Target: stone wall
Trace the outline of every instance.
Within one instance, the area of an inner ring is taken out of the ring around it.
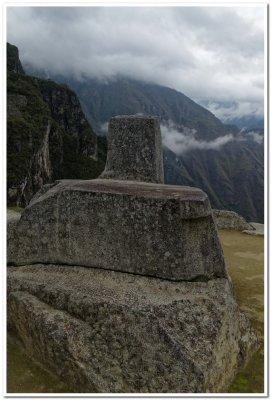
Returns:
[[[228,279],[217,279],[206,282],[175,282],[119,272],[68,266],[43,265],[8,268],[8,325],[16,332],[29,354],[58,375],[79,393],[180,393],[225,392],[237,370],[247,362],[249,355],[257,347],[257,339],[251,328],[248,320],[240,311],[232,295]]]

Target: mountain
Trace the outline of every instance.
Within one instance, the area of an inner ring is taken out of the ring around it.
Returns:
[[[159,116],[162,122],[167,122],[171,121],[180,126],[196,129],[197,133],[196,138],[204,137],[207,141],[226,134],[231,130],[235,133],[239,131],[237,128],[230,127],[225,125],[210,112],[183,94],[175,90],[163,86],[136,81],[129,79],[120,79],[106,82],[104,83],[93,79],[80,82],[72,80],[68,80],[70,86],[75,90],[79,97],[83,108],[90,121],[97,130],[101,129],[101,124],[108,121],[111,116],[121,114],[133,114],[140,113]]]
[[[264,119],[262,118],[251,115],[252,116],[245,116],[228,119],[227,118],[227,123],[233,124],[237,126],[242,129],[263,129],[264,125]]]
[[[215,114],[220,118],[223,123],[228,124],[235,125],[241,129],[264,129],[264,118],[259,114],[259,110],[256,109],[256,107],[250,112],[245,109],[239,109],[240,105],[235,101],[220,101],[209,99],[201,99],[200,104]]]
[[[199,187],[207,193],[213,208],[219,209],[232,210],[243,216],[248,221],[264,222],[264,194],[263,190],[264,186],[263,160],[264,156],[263,151],[263,146],[250,140],[238,143],[232,142],[225,144],[223,148],[219,151],[210,149],[206,150],[195,150],[178,156],[169,149],[165,149],[164,154],[164,160],[165,180],[173,184],[193,186]]]
[[[254,136],[247,131],[240,133],[240,129],[236,126],[223,124],[215,115],[180,92],[163,86],[121,78],[109,81],[101,81],[90,79],[79,81],[67,77],[55,76],[58,81],[66,81],[77,93],[84,111],[88,119],[99,134],[105,134],[110,117],[121,114],[128,115],[140,113],[155,115],[160,118],[162,126],[173,126],[176,132],[180,132],[188,145],[186,151],[178,152],[177,146],[172,145],[171,150],[165,146],[164,151],[165,182],[169,184],[182,184],[201,188],[209,195],[213,208],[232,210],[240,214],[249,221],[264,222],[264,166],[263,131],[257,129]],[[164,134],[169,135],[170,128]],[[165,137],[165,143],[169,142]]]
[[[105,123],[114,115],[143,113],[159,116],[162,124],[169,125],[173,124],[176,130],[188,136],[194,147],[178,155],[174,145],[172,149],[164,148],[164,157],[165,182],[171,184],[195,186],[204,190],[209,196],[213,208],[232,210],[240,214],[249,221],[264,222],[264,163],[263,130],[245,131],[241,134],[238,127],[224,124],[209,111],[178,91],[162,86],[125,79],[119,79],[114,81],[102,82],[95,80],[88,80],[84,82],[68,81],[79,96],[83,109],[91,122],[98,132],[102,130]],[[211,144],[217,143],[221,139],[226,141],[223,146],[212,149]]]
[[[32,77],[25,74],[20,61],[17,47],[7,43],[7,199],[8,205],[16,205],[25,206],[43,184],[64,178],[95,178],[103,169],[104,163],[97,158],[97,137],[82,111],[77,95],[66,85],[59,85],[53,81]]]

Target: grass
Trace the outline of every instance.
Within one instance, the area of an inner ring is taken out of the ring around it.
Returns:
[[[8,350],[7,355],[7,393],[65,393],[72,391],[56,377],[36,363],[33,362],[25,353],[15,337],[9,332],[7,340],[7,346]]]
[[[228,269],[233,281],[237,301],[242,311],[248,315],[252,324],[256,330],[260,341],[260,349],[254,354],[246,367],[238,373],[234,381],[228,389],[228,393],[262,393],[264,390],[264,369],[263,365],[264,357],[263,347],[264,343],[263,336],[264,331],[263,318],[263,307],[264,303],[263,292],[263,256],[264,246],[263,237],[252,236],[232,231],[220,231],[219,233],[223,248]],[[13,336],[8,335],[7,391],[10,393],[51,393],[72,392],[65,385],[30,359],[24,352]]]
[[[228,389],[229,393],[264,393],[264,239],[260,236],[253,236],[231,231],[220,231],[219,234],[223,246],[224,254],[228,269],[234,285],[235,295],[240,308],[249,318],[258,335],[260,346],[258,351],[253,356],[246,367],[238,373],[234,381]]]

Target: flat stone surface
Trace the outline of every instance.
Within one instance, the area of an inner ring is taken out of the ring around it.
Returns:
[[[222,392],[226,390],[238,368],[245,364],[249,355],[257,347],[257,339],[247,319],[240,311],[232,295],[228,279],[218,279],[206,282],[174,282],[117,272],[89,268],[48,265],[13,267],[8,268],[8,326],[15,332],[31,355],[68,382],[77,392],[136,393],[183,393]]]
[[[175,280],[191,280],[195,279],[206,280],[216,277],[227,277],[223,254],[214,223],[208,197],[199,189],[142,183],[99,180],[92,181],[62,181],[53,186],[48,185],[47,190],[36,196],[22,214],[17,224],[8,225],[8,263],[17,265],[45,263],[76,265],[109,269]]]
[[[113,179],[143,181],[158,183],[164,183],[163,158],[162,145],[159,118],[151,116],[143,116],[136,115],[132,116],[117,116],[110,119],[107,139],[108,145],[107,159],[105,169],[101,176],[102,178]]]
[[[132,196],[130,198],[138,197],[160,199],[176,199],[181,203],[185,203],[182,211],[184,218],[197,218],[211,215],[210,203],[207,195],[200,189],[191,187],[183,186],[156,184],[142,182],[130,181],[96,179],[94,180],[66,180],[56,181],[56,184],[46,185],[47,186],[46,190],[40,192],[32,199],[30,204],[32,205],[58,193],[66,191],[81,192],[86,192],[112,194]],[[196,207],[192,212],[192,205]]]

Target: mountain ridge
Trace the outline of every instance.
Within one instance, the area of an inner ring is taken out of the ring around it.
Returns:
[[[83,113],[77,95],[66,85],[60,85],[51,80],[46,80],[39,78],[28,76],[21,66],[17,47],[7,43],[7,201],[9,206],[26,206],[34,194],[40,189],[43,184],[51,182],[56,179],[69,178],[94,178],[102,171],[103,165],[97,158],[97,139],[95,134]]]

